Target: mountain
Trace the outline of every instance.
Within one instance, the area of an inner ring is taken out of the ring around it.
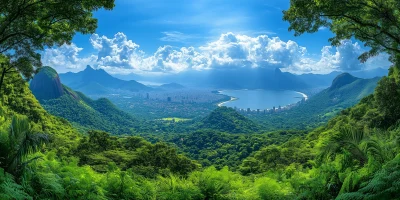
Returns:
[[[312,96],[306,101],[286,111],[260,116],[250,116],[250,118],[260,123],[264,124],[267,129],[302,129],[313,128],[329,120],[342,110],[357,104],[362,98],[373,93],[378,82],[381,78],[379,77],[368,79],[357,78],[347,73],[344,73],[337,76],[332,82],[330,87]]]
[[[341,74],[334,79],[330,88],[328,89],[331,91],[333,91],[351,83],[352,83],[357,80],[360,80],[360,78],[357,78],[353,76],[348,73],[344,73],[342,74]]]
[[[303,80],[295,75],[287,72],[282,72],[279,68],[273,69],[260,67],[256,68],[226,68],[206,70],[201,71],[193,70],[189,70],[176,74],[165,74],[162,76],[141,76],[139,81],[162,82],[160,83],[171,82],[178,82],[187,86],[215,88],[222,89],[258,89],[281,90],[295,90],[308,88],[312,87]]]
[[[35,76],[31,82],[30,87],[31,90],[37,99],[45,100],[57,98],[61,97],[64,93],[64,89],[60,81],[60,80],[59,76],[55,70],[50,67],[43,67],[40,72]]]
[[[298,75],[296,76],[299,78],[310,85],[314,87],[329,87],[333,80],[335,78],[342,73],[340,72],[335,71],[328,74],[314,74],[310,73]]]
[[[82,92],[86,94],[99,94],[112,93],[116,90],[128,91],[132,92],[143,91],[148,91],[152,89],[144,85],[133,80],[127,81],[116,78],[112,76],[102,69],[94,69],[87,65],[86,69],[80,72],[76,73],[69,72],[64,74],[60,74],[60,78],[63,83],[74,90]]]
[[[351,72],[352,75],[361,78],[366,78],[364,79],[379,77],[387,76],[388,74],[388,69],[380,68],[376,68],[374,69],[365,70],[359,71]]]
[[[129,134],[137,125],[137,120],[130,115],[120,110],[107,99],[101,98],[97,100],[93,100],[84,95],[83,93],[74,91],[61,83],[56,71],[50,67],[45,67],[37,74],[36,74],[30,85],[33,93],[39,101],[46,111],[56,116],[62,117],[73,123],[75,125],[84,130],[92,129],[101,130],[117,134]]]
[[[312,74],[312,73],[297,75],[301,80],[314,87],[329,87],[333,80],[339,75],[343,73],[343,72],[334,71],[328,74]],[[360,78],[369,79],[377,77],[382,77],[387,75],[388,71],[387,69],[379,68],[375,68],[377,69],[373,69],[360,71],[349,72],[350,75]]]
[[[202,121],[200,127],[202,128],[211,129],[223,132],[232,133],[246,133],[255,132],[259,130],[259,126],[255,123],[237,112],[234,109],[222,106],[216,109],[206,117]]]
[[[180,84],[176,83],[171,83],[167,84],[164,84],[159,86],[158,88],[166,90],[174,90],[185,89],[186,87]]]

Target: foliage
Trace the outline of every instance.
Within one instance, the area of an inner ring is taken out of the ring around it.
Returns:
[[[191,158],[200,162],[204,166],[210,166],[212,165],[218,169],[222,169],[224,166],[228,166],[231,170],[236,171],[244,159],[245,159],[253,153],[266,146],[273,144],[279,144],[285,142],[290,139],[305,134],[305,132],[297,131],[279,131],[261,134],[233,134],[220,132],[208,129],[199,130],[189,134],[178,134],[165,138],[161,138],[161,140],[173,143],[183,152]],[[144,137],[151,141],[154,140],[148,135],[144,135]],[[156,138],[160,138],[159,136],[155,136]]]
[[[210,114],[205,118],[204,118],[200,127],[203,128],[207,128],[230,133],[246,133],[255,132],[259,130],[259,126],[253,122],[242,115],[236,112],[233,108],[230,108],[223,106],[216,109]]]
[[[114,0],[94,1],[88,1],[76,0],[68,1],[18,0],[8,1],[10,0],[2,0],[0,3],[2,6],[0,9],[0,55],[1,71],[0,86],[1,89],[5,74],[18,72],[22,74],[24,78],[30,80],[41,66],[40,55],[37,51],[43,50],[45,46],[61,45],[65,43],[69,43],[77,32],[84,34],[88,34],[93,33],[97,27],[97,19],[93,18],[92,12],[104,8],[109,10],[114,7]],[[6,55],[7,59],[3,59]]]
[[[168,175],[171,173],[178,174],[184,176],[197,168],[196,164],[184,156],[178,154],[175,149],[163,143],[152,144],[139,137],[132,136],[121,138],[111,136],[107,133],[100,131],[88,131],[89,137],[84,137],[81,141],[76,151],[76,155],[78,155],[80,159],[80,164],[85,165],[90,165],[97,171],[106,173],[109,162],[115,163],[119,167],[124,170],[131,169],[136,173],[148,177],[155,177],[158,175]]]
[[[4,169],[4,171],[18,177],[21,175],[22,171],[27,164],[36,158],[28,160],[27,157],[30,154],[39,151],[44,144],[48,142],[48,136],[44,134],[34,133],[35,132],[30,125],[28,119],[25,117],[18,116],[14,116],[11,121],[9,132],[2,133],[2,139],[0,142],[0,167]]]
[[[296,36],[300,35],[306,32],[310,33],[317,32],[322,27],[327,27],[336,35],[329,40],[336,46],[341,44],[341,40],[355,38],[363,42],[367,46],[372,48],[360,56],[361,61],[365,61],[370,57],[374,56],[381,52],[385,52],[392,56],[392,60],[397,60],[396,55],[400,53],[399,45],[400,43],[400,38],[398,37],[400,30],[399,24],[400,20],[399,7],[400,9],[400,2],[396,0],[377,1],[373,0],[310,0],[306,1],[302,0],[291,0],[291,4],[289,9],[285,11],[283,19],[290,23],[289,30],[294,30]]]
[[[108,100],[103,98],[96,100],[92,100],[81,93],[72,91],[64,86],[68,92],[59,98],[42,101],[42,106],[50,113],[57,116],[62,117],[76,124],[84,130],[89,130],[94,129],[106,131],[116,135],[129,134],[139,127],[139,121],[130,115],[120,110]],[[75,113],[81,113],[78,115]]]

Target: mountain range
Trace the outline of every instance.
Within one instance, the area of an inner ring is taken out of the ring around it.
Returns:
[[[52,114],[66,119],[71,122],[77,127],[84,131],[91,129],[101,130],[110,132],[114,134],[129,134],[137,125],[137,120],[131,115],[120,110],[107,99],[103,98],[96,100],[92,100],[82,93],[74,91],[61,83],[59,76],[55,70],[50,67],[43,67],[34,77],[30,84],[30,88],[35,97],[37,98],[46,111]],[[103,73],[99,71],[95,73]]]
[[[257,89],[280,90],[293,90],[309,88],[312,87],[294,74],[283,72],[278,68],[274,69],[260,68],[254,68],[250,69],[246,68],[239,68],[237,69],[218,69],[199,71],[190,70],[176,74],[166,74],[162,76],[142,76],[133,74],[129,75],[115,75],[116,77],[127,80],[133,78],[139,80],[157,82],[176,82],[194,87],[202,87],[224,89]]]
[[[61,82],[69,87],[74,90],[82,92],[88,95],[92,94],[96,94],[115,93],[115,91],[128,91],[132,92],[143,91],[149,91],[153,89],[146,86],[136,81],[132,80],[127,81],[116,78],[112,76],[102,69],[96,69],[96,70],[89,66],[87,66],[85,70],[75,73],[69,72],[64,74],[60,74]]]
[[[177,82],[185,85],[199,87],[213,87],[221,89],[288,89],[292,90],[297,89],[303,89],[325,87],[329,87],[333,80],[339,75],[344,72],[334,71],[328,74],[316,74],[310,73],[298,75],[286,72],[282,72],[279,68],[275,69],[255,68],[253,69],[243,68],[237,69],[218,69],[199,71],[190,70],[176,74],[166,74],[162,76],[157,75],[153,76],[147,75],[130,74],[124,75],[112,75],[123,80],[132,80],[147,81],[164,83],[167,82]],[[371,69],[372,70],[354,71],[350,73],[350,74],[356,77],[367,79],[377,77],[387,76],[388,70],[381,68]]]

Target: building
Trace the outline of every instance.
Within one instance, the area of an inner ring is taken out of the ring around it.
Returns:
[[[171,97],[167,97],[167,101],[170,102],[171,102]]]

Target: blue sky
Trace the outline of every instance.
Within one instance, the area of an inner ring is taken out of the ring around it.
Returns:
[[[44,64],[50,65],[61,72],[82,70],[88,64],[115,74],[140,73],[177,73],[187,70],[208,70],[218,67],[269,67],[274,68],[278,67],[294,73],[328,73],[334,70],[342,71],[363,70],[378,67],[386,68],[391,64],[384,61],[388,57],[383,55],[370,61],[366,64],[360,64],[355,58],[363,51],[362,44],[350,41],[344,41],[342,47],[330,47],[328,40],[333,34],[325,28],[317,33],[294,37],[294,33],[288,31],[289,24],[282,20],[282,10],[288,9],[290,0],[195,0],[116,0],[116,5],[113,11],[96,11],[95,16],[98,20],[98,28],[95,35],[76,35],[72,45],[47,49],[42,56]]]

